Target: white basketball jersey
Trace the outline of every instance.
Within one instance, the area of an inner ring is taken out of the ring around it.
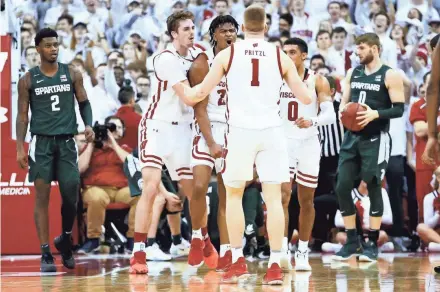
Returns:
[[[279,113],[279,92],[282,85],[282,72],[279,48],[261,39],[248,39],[231,45],[231,54],[228,71],[226,72],[228,93],[226,101],[226,113],[227,123],[231,126],[248,129],[263,129],[273,127],[281,126],[282,122]]]
[[[303,81],[306,85],[310,93],[312,100],[311,104],[305,105],[295,97],[287,84],[283,83],[279,96],[280,96],[280,114],[283,121],[283,125],[286,135],[286,137],[300,139],[310,137],[319,133],[318,128],[313,126],[308,128],[299,129],[294,122],[300,117],[307,118],[317,117],[318,111],[318,101],[315,86],[317,73],[306,68]]]
[[[173,123],[180,122],[186,122],[191,123],[193,120],[193,109],[185,104],[176,94],[172,87],[168,85],[168,80],[161,79],[157,74],[152,74],[152,86],[153,94],[147,105],[147,111],[144,118],[165,121]],[[155,57],[155,59],[162,54],[172,54],[175,59],[175,66],[172,68],[160,68],[163,70],[179,70],[185,78],[192,63],[201,51],[199,48],[190,48],[186,57],[181,57],[171,43],[167,48]],[[153,59],[153,65],[155,72],[160,64],[160,60],[157,65]]]
[[[209,99],[207,107],[207,111],[210,122],[221,122],[225,123],[226,121],[225,115],[226,109],[227,86],[226,85],[226,77],[223,77],[220,82],[209,95]],[[203,52],[208,58],[208,64],[210,68],[215,56],[212,48],[210,50]]]

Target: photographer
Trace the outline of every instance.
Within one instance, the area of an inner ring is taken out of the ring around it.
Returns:
[[[101,234],[101,227],[104,223],[106,210],[107,205],[112,202],[119,202],[131,205],[128,217],[127,246],[133,245],[134,224],[134,220],[137,198],[131,197],[127,179],[123,170],[123,164],[126,158],[132,150],[128,146],[124,145],[120,146],[118,142],[124,134],[125,127],[121,119],[114,116],[106,118],[104,126],[95,123],[94,129],[96,136],[94,143],[90,143],[85,146],[79,157],[78,166],[83,179],[83,200],[87,207],[87,233],[88,241],[82,246],[78,252],[84,254],[90,253],[99,249],[99,238]]]

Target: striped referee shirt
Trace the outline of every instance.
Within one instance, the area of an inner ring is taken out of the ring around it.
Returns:
[[[322,147],[322,157],[331,157],[339,155],[340,147],[342,143],[344,133],[344,129],[342,123],[340,122],[338,114],[340,102],[335,100],[333,103],[336,117],[336,122],[328,125],[320,126],[318,128],[320,134]]]

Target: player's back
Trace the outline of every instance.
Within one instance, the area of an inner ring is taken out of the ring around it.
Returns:
[[[261,39],[249,39],[239,42],[231,46],[231,56],[227,75],[227,86],[228,90],[226,115],[228,124],[236,127],[252,129],[262,129],[280,126],[282,123],[279,113],[279,93],[282,83],[282,74],[280,54],[279,48]]]
[[[306,119],[317,117],[318,111],[318,100],[316,92],[316,72],[306,69],[305,69],[303,81],[306,85],[313,101],[310,104],[306,105],[296,98],[286,83],[284,83],[280,91],[280,114],[283,121],[283,125],[287,138],[304,139],[314,135],[318,135],[318,131],[317,127],[299,128],[295,123],[298,118],[302,117]]]
[[[77,124],[75,108],[73,83],[69,71],[67,64],[58,63],[58,72],[52,77],[45,76],[40,70],[38,66],[29,70],[31,80],[30,97],[30,105],[31,113],[30,130],[31,134],[50,135],[77,134]]]

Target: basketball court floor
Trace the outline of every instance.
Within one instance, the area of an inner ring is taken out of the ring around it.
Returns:
[[[328,292],[335,291],[341,292],[356,291],[401,291],[405,292],[426,291],[440,291],[440,277],[434,273],[433,268],[436,263],[440,265],[440,254],[417,253],[413,254],[380,254],[380,260],[376,263],[358,263],[354,258],[346,263],[332,262],[331,255],[311,254],[312,272],[298,272],[292,271],[284,275],[284,282],[282,286],[262,286],[262,278],[268,261],[248,261],[248,266],[251,277],[246,280],[235,285],[220,284],[221,274],[202,267],[197,270],[189,267],[186,262],[186,258],[177,259],[172,262],[149,262],[149,276],[128,274],[129,262],[129,255],[105,255],[77,256],[77,267],[74,271],[63,268],[59,256],[56,257],[58,272],[51,274],[40,274],[39,269],[39,256],[1,256],[1,291],[34,292],[45,291],[60,291],[64,292],[73,291],[102,292],[179,291],[215,292],[220,291],[230,292],[237,291],[320,291]]]

